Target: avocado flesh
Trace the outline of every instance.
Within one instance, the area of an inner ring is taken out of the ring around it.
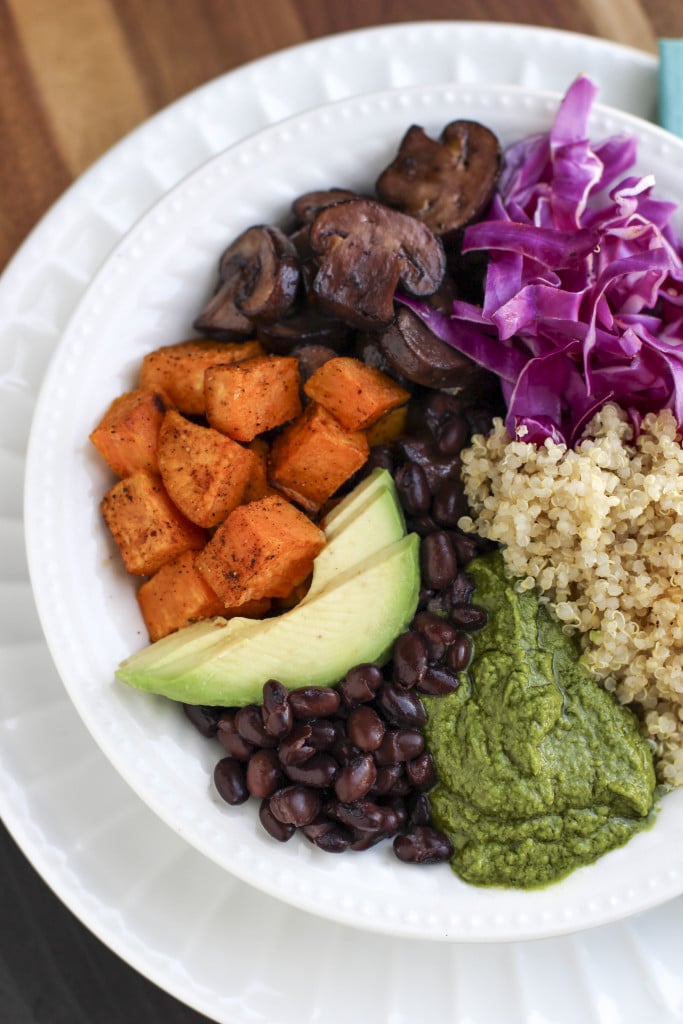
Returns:
[[[235,648],[243,640],[255,637],[265,644],[275,624],[279,629],[298,631],[299,616],[303,609],[316,603],[318,597],[346,586],[365,570],[374,569],[378,553],[386,551],[405,534],[405,524],[392,478],[385,470],[376,470],[336,507],[323,524],[329,541],[314,563],[312,583],[304,599],[292,610],[276,618],[260,620],[238,617],[227,620],[221,617],[206,620],[181,629],[126,659],[119,668],[117,677],[128,684],[190,703],[237,705],[241,701],[224,691],[228,683],[223,682],[214,700],[194,692],[195,683],[179,684],[188,672],[194,674],[203,661],[213,663],[219,651]],[[338,596],[340,635],[347,631],[342,621],[348,612],[340,605],[350,599],[345,588]],[[382,600],[364,595],[369,580],[359,587],[359,601]],[[312,635],[315,631],[315,617],[312,612],[305,627]],[[335,599],[328,597],[321,613],[326,616]],[[317,672],[321,674],[328,667],[315,656]],[[286,662],[291,656],[288,648],[286,653],[276,652],[281,662]],[[415,568],[415,594],[419,585],[419,570]],[[338,677],[329,679],[325,685],[339,681],[345,670]],[[252,640],[250,649],[253,653],[259,645]],[[304,656],[307,663],[313,660],[312,652]],[[310,646],[309,637],[303,641],[305,650]],[[168,690],[169,680],[173,680],[173,693]],[[243,702],[260,699],[260,693]],[[359,660],[375,660],[374,655]],[[397,590],[403,593],[405,588],[397,585]],[[233,678],[230,687],[239,685]],[[286,625],[294,618],[294,627]]]

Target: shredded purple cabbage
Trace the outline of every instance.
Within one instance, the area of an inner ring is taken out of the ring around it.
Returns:
[[[628,176],[636,158],[636,139],[622,134],[593,145],[588,138],[588,119],[598,88],[583,75],[568,89],[549,132],[520,141],[507,149],[498,191],[485,218],[464,231],[463,251],[488,250],[489,256],[482,307],[455,301],[450,317],[413,298],[400,298],[444,341],[499,376],[507,407],[506,425],[510,435],[541,445],[547,438],[574,447],[591,417],[609,400],[625,408],[636,429],[645,413],[670,407],[683,430],[683,249],[669,225],[676,206],[653,197],[653,176]]]

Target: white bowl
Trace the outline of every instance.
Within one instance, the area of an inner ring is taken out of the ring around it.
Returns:
[[[462,883],[445,865],[417,869],[397,862],[388,842],[360,855],[329,856],[299,837],[283,845],[273,842],[259,827],[254,800],[238,808],[227,807],[214,792],[210,777],[221,750],[195,733],[176,704],[128,688],[113,679],[118,662],[145,643],[146,633],[134,596],[135,585],[123,570],[100,516],[99,501],[112,480],[87,438],[112,398],[133,386],[143,354],[191,335],[191,320],[210,293],[220,252],[236,234],[251,224],[282,221],[293,198],[307,190],[339,185],[366,190],[393,155],[406,127],[416,122],[435,134],[456,116],[477,119],[495,129],[504,145],[550,125],[560,97],[519,88],[429,86],[373,94],[322,107],[265,130],[208,162],[165,196],[125,237],[95,278],[69,324],[52,359],[35,412],[27,459],[25,513],[29,567],[38,610],[52,656],[73,702],[98,744],[119,772],[156,813],[197,849],[247,882],[305,910],[363,928],[405,936],[458,941],[494,941],[538,938],[605,923],[650,907],[683,892],[683,791],[666,795],[655,826],[594,864],[541,891],[479,889]],[[640,171],[656,174],[658,196],[683,200],[683,143],[652,126],[617,111],[595,107],[590,131],[595,140],[625,129],[638,137]]]

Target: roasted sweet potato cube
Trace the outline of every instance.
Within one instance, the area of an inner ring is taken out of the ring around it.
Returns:
[[[286,427],[273,444],[270,457],[270,482],[278,490],[310,512],[315,512],[365,463],[370,452],[365,434],[359,431],[353,432],[344,429],[337,419],[320,405],[312,401],[302,415]]]
[[[315,558],[325,544],[325,535],[307,516],[278,494],[237,507],[218,528],[209,542],[197,558],[197,567],[209,585],[229,607],[238,607],[246,602],[266,597],[285,597],[310,574]]]
[[[269,599],[249,602],[237,609],[228,609],[209,586],[196,567],[197,551],[187,551],[162,567],[148,580],[140,586],[137,597],[151,643],[191,623],[215,616],[230,618],[238,614],[243,617],[260,618],[268,613],[271,603]]]
[[[269,446],[263,438],[256,437],[247,447],[256,455],[256,463],[244,493],[243,499],[244,503],[260,499],[270,494],[275,493],[268,483],[268,464]]]
[[[284,424],[298,416],[301,410],[299,361],[295,357],[270,355],[251,359],[236,364],[210,367],[205,373],[205,398],[207,419],[212,426],[238,441],[249,442],[262,433]]]
[[[356,358],[342,356],[326,361],[308,380],[303,387],[307,395],[327,409],[348,430],[361,430],[369,427],[390,410],[407,403],[411,395],[388,375]]]
[[[96,428],[90,433],[90,440],[117,476],[124,477],[141,470],[157,472],[157,451],[158,437],[166,406],[163,396],[157,391],[145,388],[139,388],[120,395],[111,404]]]
[[[195,621],[222,614],[224,607],[223,603],[211,589],[204,578],[195,567],[196,551],[186,551],[162,567],[138,589],[137,597],[150,639],[153,642]]]
[[[366,437],[370,446],[389,444],[396,440],[405,433],[408,409],[407,405],[402,405],[387,412],[370,426],[366,431]]]
[[[264,353],[260,343],[254,340],[231,343],[224,343],[201,339],[196,339],[162,347],[147,354],[142,361],[139,385],[161,391],[168,397],[170,403],[187,415],[201,415],[205,412],[204,399],[204,372],[211,365],[235,363]]]
[[[168,494],[183,514],[194,523],[207,528],[213,527],[223,520],[229,512],[241,502],[250,479],[261,472],[261,463],[256,453],[215,430],[192,422],[175,410],[169,410],[163,420],[159,441],[159,471]]]
[[[117,482],[105,495],[101,503],[102,514],[120,551],[125,567],[129,573],[136,575],[151,575],[163,565],[187,550],[202,548],[206,542],[206,531],[188,520],[175,506],[169,497],[159,476],[140,472]]]

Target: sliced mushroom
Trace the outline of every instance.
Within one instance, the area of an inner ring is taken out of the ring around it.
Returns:
[[[195,328],[206,333],[226,335],[237,334],[243,335],[252,331],[252,321],[273,322],[285,316],[295,299],[299,281],[299,261],[295,246],[280,229],[272,226],[258,225],[247,229],[224,251],[219,264],[220,283],[216,292],[194,323]]]
[[[478,122],[458,120],[447,125],[438,141],[427,135],[423,128],[415,125],[408,129],[400,145],[396,158],[381,174],[376,183],[377,196],[385,203],[421,220],[437,234],[449,240],[454,233],[481,215],[492,199],[500,173],[501,161],[501,146],[495,134]]]
[[[298,222],[302,224],[310,224],[321,210],[342,201],[358,198],[358,194],[345,188],[330,188],[332,189],[311,191],[299,196],[292,204],[292,211]]]
[[[413,296],[428,296],[438,289],[445,271],[445,253],[441,242],[425,225],[413,218],[369,199],[354,199],[327,207],[317,215],[310,228],[310,245],[319,258],[319,269],[314,280],[313,291],[321,307],[353,326],[378,329],[388,325],[394,317],[393,298],[399,285]]]
[[[394,371],[410,381],[432,389],[471,387],[480,374],[485,372],[476,364],[433,334],[429,327],[411,310],[404,306],[399,309],[395,321],[384,331],[379,340],[380,347],[387,361]]]

